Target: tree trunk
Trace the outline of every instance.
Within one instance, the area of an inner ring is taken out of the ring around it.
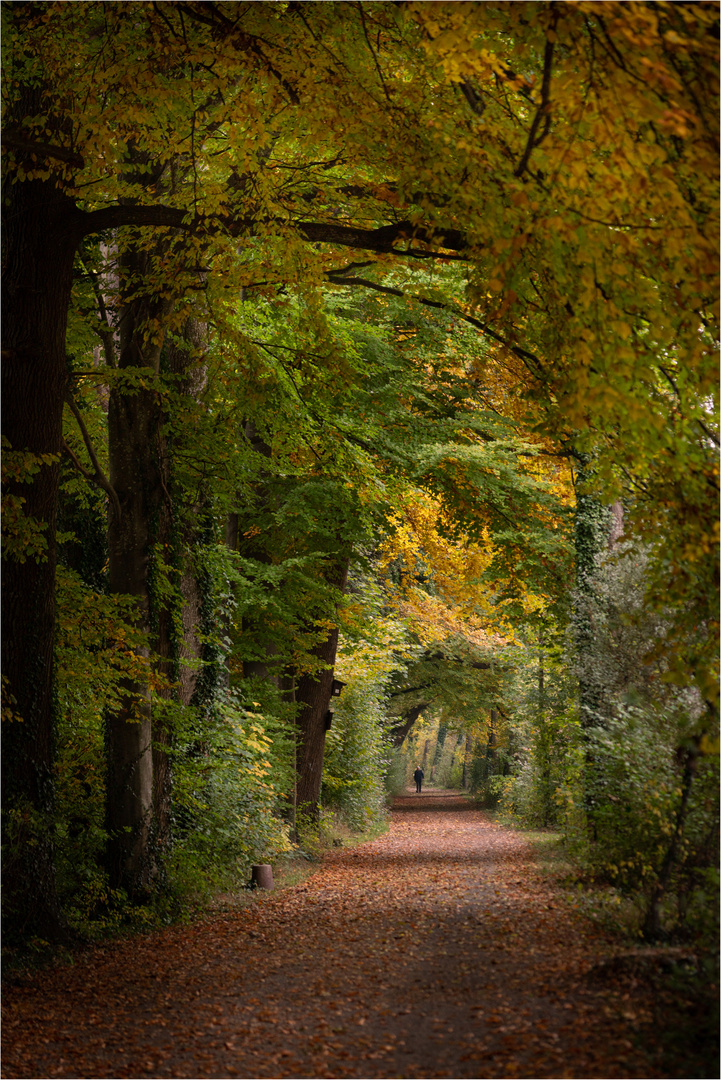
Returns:
[[[151,709],[153,795],[152,799],[154,856],[159,859],[171,843],[172,795],[173,778],[171,752],[174,741],[173,725],[166,716]],[[157,669],[165,684],[158,690],[158,696],[171,701],[178,698],[178,692],[175,686],[178,672],[178,648],[173,633],[173,612],[168,603],[163,603],[156,614],[158,628],[153,636],[153,645],[158,658]],[[157,542],[162,548],[169,549],[172,543],[171,532],[171,511],[169,507],[162,507]]]
[[[111,394],[109,417],[110,477],[121,503],[122,517],[120,523],[112,516],[109,526],[109,582],[111,592],[133,595],[137,602],[137,619],[140,626],[147,629],[149,620],[148,565],[151,540],[149,524],[158,507],[159,495],[153,448],[157,425],[155,404],[147,390],[131,395]],[[148,886],[152,872],[148,851],[153,799],[150,696],[148,679],[125,682],[123,701],[117,713],[107,719],[108,760],[107,825],[110,834],[108,856],[112,885],[126,887],[131,895]],[[149,664],[149,651],[146,647],[144,654]]]
[[[430,740],[426,739],[424,742],[424,748],[422,757],[421,762],[421,769],[425,772],[427,764],[428,753],[430,744]]]
[[[551,821],[553,809],[552,792],[551,759],[552,736],[550,731],[546,708],[544,654],[544,633],[542,627],[539,632],[539,653],[537,683],[538,687],[538,724],[537,747],[537,760],[540,776],[542,800],[542,826],[547,828]]]
[[[435,771],[441,760],[447,732],[445,725],[441,722],[439,725],[435,750],[431,766],[430,779],[431,783],[434,779]]]
[[[400,748],[412,729],[413,725],[418,718],[429,706],[429,702],[425,701],[411,707],[398,718],[391,730],[391,740],[394,747]]]
[[[108,422],[110,481],[120,501],[121,515],[111,513],[108,532],[110,592],[134,596],[137,602],[137,620],[142,629],[150,630],[149,572],[152,546],[157,538],[160,514],[166,487],[159,444],[162,415],[156,391],[138,387],[126,393],[114,385],[110,395]],[[107,790],[108,866],[113,887],[123,886],[131,896],[142,895],[151,885],[156,869],[151,840],[154,790],[150,692],[148,679],[125,682],[123,701],[116,714],[107,719],[108,768]],[[124,308],[120,317],[119,368],[150,367],[159,370],[159,344],[151,355],[144,347],[143,330],[152,318],[161,326],[169,314],[170,301],[137,299]],[[146,268],[147,253],[128,252],[120,261],[127,279],[138,279]],[[149,663],[149,649],[144,650]]]
[[[597,567],[597,557],[608,545],[610,513],[589,491],[591,474],[588,461],[584,460],[578,472],[576,483],[576,507],[574,537],[576,561],[576,585],[573,614],[575,643],[578,671],[580,721],[583,730],[587,730],[602,722],[605,702],[605,697],[598,673],[593,663],[594,628],[593,623],[593,610],[596,592],[594,579]],[[593,775],[597,766],[587,742],[584,805],[592,840],[597,841],[596,807],[599,778]]]
[[[188,705],[196,688],[194,674],[190,679],[181,664],[186,655],[196,660],[201,654],[197,637],[200,609],[197,583],[182,550],[194,538],[186,536],[182,545],[178,533],[179,525],[171,499],[174,448],[172,444],[162,443],[158,432],[157,466],[164,491],[157,517],[156,544],[166,563],[180,575],[181,589],[177,600],[150,595],[151,643],[158,658],[158,671],[165,683],[158,692],[160,697]],[[151,718],[153,773],[153,839],[158,859],[169,848],[171,841],[173,778],[171,751],[175,743],[175,730],[164,714],[156,712]],[[182,331],[183,345],[174,340],[163,349],[163,369],[182,379],[176,386],[181,393],[197,399],[207,381],[204,366],[191,373],[193,362],[205,343],[207,328],[196,318],[188,317]],[[176,637],[174,603],[182,606],[182,636]],[[192,534],[198,530],[194,520],[190,527]]]
[[[243,678],[271,679],[279,687],[282,674],[277,659],[277,646],[271,633],[267,630],[263,616],[257,614],[251,618],[245,617],[242,626],[243,634],[250,634],[255,640],[256,646],[264,655],[260,658],[243,660]],[[237,538],[237,547],[245,557],[267,565],[272,562],[268,551],[266,538],[262,534],[258,536]],[[244,437],[257,454],[268,461],[272,460],[272,448],[258,432],[255,423],[249,419],[244,426]],[[267,509],[271,504],[271,497],[268,488],[269,469],[259,464],[258,471],[258,480],[255,485],[255,491],[259,506]]]
[[[316,675],[307,675],[298,679],[296,686],[296,701],[300,706],[296,722],[298,727],[296,808],[298,813],[314,820],[318,819],[325,739],[325,716],[330,704],[333,674],[340,629],[336,626],[325,641],[313,650],[314,655],[326,666]],[[345,588],[349,564],[349,559],[337,563],[333,572],[327,581],[341,591]]]
[[[462,771],[462,787],[465,791],[468,789],[470,780],[470,762],[473,743],[473,738],[470,734],[466,735]]]
[[[684,770],[681,788],[681,795],[673,835],[664,857],[645,917],[643,928],[643,936],[648,940],[654,940],[661,935],[661,918],[660,905],[669,883],[672,869],[677,859],[679,846],[685,823],[691,789],[697,766],[701,736],[697,736],[683,752],[684,758]]]
[[[4,195],[2,310],[3,314],[2,383],[3,436],[13,451],[55,456],[51,463],[42,464],[31,483],[6,483],[5,499],[24,499],[20,519],[36,523],[45,549],[38,555],[30,554],[22,561],[13,556],[13,539],[23,546],[6,509],[3,581],[2,650],[4,705],[15,717],[3,723],[2,785],[3,805],[4,898],[7,916],[6,928],[46,938],[62,936],[64,932],[57,902],[53,857],[53,650],[55,611],[56,528],[63,406],[66,384],[65,338],[74,256],[78,240],[74,205],[51,180],[13,183],[7,178]]]
[[[576,560],[576,593],[574,607],[574,635],[579,668],[580,719],[583,728],[592,727],[599,723],[604,701],[604,694],[591,660],[591,654],[594,640],[593,605],[596,593],[594,580],[597,569],[597,556],[607,548],[610,529],[611,515],[609,509],[601,504],[588,490],[592,473],[585,462],[578,472],[576,483],[576,508],[574,528],[574,541]]]
[[[201,588],[195,568],[186,557],[182,572],[181,583],[183,635],[180,650],[180,660],[179,693],[180,703],[185,706],[190,706],[194,698],[198,680],[198,668],[203,656],[203,646],[201,640],[202,597]]]

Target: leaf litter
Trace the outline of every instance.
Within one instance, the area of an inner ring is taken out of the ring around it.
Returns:
[[[426,794],[396,798],[389,833],[355,848],[329,850],[319,871],[302,885],[248,895],[242,906],[195,923],[95,947],[68,964],[30,975],[4,993],[3,1077],[377,1078],[470,1077],[654,1077],[683,1075],[660,1070],[654,1027],[660,1021],[653,987],[608,976],[612,945],[539,871],[523,835],[498,825],[461,796]]]

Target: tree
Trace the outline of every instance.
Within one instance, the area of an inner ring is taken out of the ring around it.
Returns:
[[[65,332],[75,252],[83,237],[122,226],[187,227],[188,202],[195,230],[206,231],[205,210],[198,205],[197,175],[185,192],[186,206],[138,205],[147,190],[144,177],[135,184],[123,159],[126,145],[137,138],[164,163],[183,151],[188,124],[193,142],[197,115],[193,84],[210,50],[216,33],[225,34],[234,26],[216,6],[209,25],[200,5],[173,5],[175,70],[170,55],[158,66],[156,52],[159,38],[166,39],[167,18],[146,8],[144,25],[128,26],[124,4],[109,5],[102,10],[83,4],[62,13],[39,5],[17,4],[7,18],[11,55],[6,71],[6,150],[12,160],[12,179],[5,204],[5,308],[8,328],[4,345],[5,436],[11,446],[43,462],[41,471],[24,496],[24,512],[48,544],[41,559],[16,562],[6,576],[4,671],[13,695],[16,720],[7,754],[16,762],[5,788],[14,817],[49,810],[52,721],[51,706],[55,532],[62,411],[66,385]],[[235,96],[230,112],[223,106],[223,123],[232,123],[248,82],[256,82],[259,68],[272,88],[270,97],[298,95],[258,48],[257,37],[244,36],[235,67],[226,79]],[[8,893],[20,898],[34,892],[39,895],[38,925],[44,932],[55,920],[49,839],[37,844],[38,874],[13,863],[18,880],[7,879]],[[159,100],[172,101],[176,83],[190,74],[191,91],[184,120],[174,127],[156,112]],[[227,168],[220,183],[227,196],[233,189],[242,210],[233,231],[251,231],[259,208],[248,205],[242,180],[229,188]],[[122,66],[115,62],[125,51],[137,70],[145,70],[151,82],[127,97]],[[388,246],[396,232],[340,231],[340,241]],[[80,113],[77,75],[79,68],[90,75]],[[305,229],[314,240],[336,235],[321,225]],[[214,205],[211,213],[228,227],[227,207]],[[181,16],[185,11],[201,32],[188,35]],[[89,208],[83,190],[101,181]],[[26,620],[28,594],[39,605]],[[191,170],[197,170],[198,158],[191,152]],[[233,162],[229,180],[239,179]],[[113,40],[112,58],[103,45]],[[209,122],[206,134],[220,129]],[[39,665],[36,677],[27,665]]]
[[[52,735],[50,658],[53,632],[54,539],[66,374],[64,339],[74,256],[82,237],[133,226],[147,251],[169,230],[181,230],[208,274],[229,289],[262,288],[275,297],[290,281],[325,281],[451,312],[491,343],[492,366],[515,375],[512,409],[573,452],[600,454],[597,483],[611,502],[625,473],[642,489],[635,520],[648,536],[661,520],[675,547],[670,560],[657,544],[653,583],[676,599],[676,641],[683,640],[691,604],[706,599],[714,559],[717,483],[712,456],[716,326],[717,12],[713,5],[590,4],[486,5],[250,5],[188,3],[128,9],[126,4],[12,5],[6,13],[5,137],[6,171],[4,394],[9,444],[41,467],[30,486],[8,490],[48,543],[42,558],[12,565],[6,577],[5,672],[21,722],[12,727],[12,760],[29,764],[14,770],[5,789],[13,806],[46,807]],[[704,606],[704,628],[689,658],[692,676],[713,703],[716,649],[712,609]],[[184,182],[160,198],[151,174],[132,176],[127,151],[134,145],[148,162],[182,162]],[[684,565],[683,518],[694,520],[693,574]],[[428,466],[450,488],[458,476],[442,454]],[[160,296],[178,266],[170,259],[156,281]],[[413,273],[423,264],[439,266],[430,284]],[[490,365],[479,361],[474,377],[481,388]],[[465,277],[445,271],[465,265]]]

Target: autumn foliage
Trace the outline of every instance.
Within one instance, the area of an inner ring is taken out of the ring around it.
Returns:
[[[168,919],[187,903],[243,880],[251,863],[315,845],[329,819],[365,829],[383,821],[386,779],[416,722],[452,731],[465,755],[459,780],[519,819],[562,826],[584,872],[636,896],[647,936],[691,922],[707,935],[719,803],[712,793],[718,754],[718,7],[710,3],[143,3],[15,3],[4,7],[3,447],[4,451],[3,809],[8,923],[16,937],[38,941],[117,927],[154,904]],[[638,748],[634,764],[619,756],[615,735]],[[604,834],[619,840],[612,858],[599,855]]]

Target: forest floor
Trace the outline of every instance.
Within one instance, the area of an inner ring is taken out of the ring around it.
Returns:
[[[619,944],[606,939],[538,865],[522,833],[501,827],[461,795],[430,791],[396,798],[389,832],[369,843],[330,850],[317,872],[302,884],[273,891],[245,892],[202,921],[96,947],[79,954],[76,961],[15,978],[4,994],[3,1077],[366,1078],[464,1077],[581,1078],[719,1076],[694,1058],[700,1047],[687,1045],[680,1059],[667,1037],[674,1025],[692,1033],[705,1019],[693,1016],[693,1001],[683,1002],[649,978],[649,965],[618,962]]]

